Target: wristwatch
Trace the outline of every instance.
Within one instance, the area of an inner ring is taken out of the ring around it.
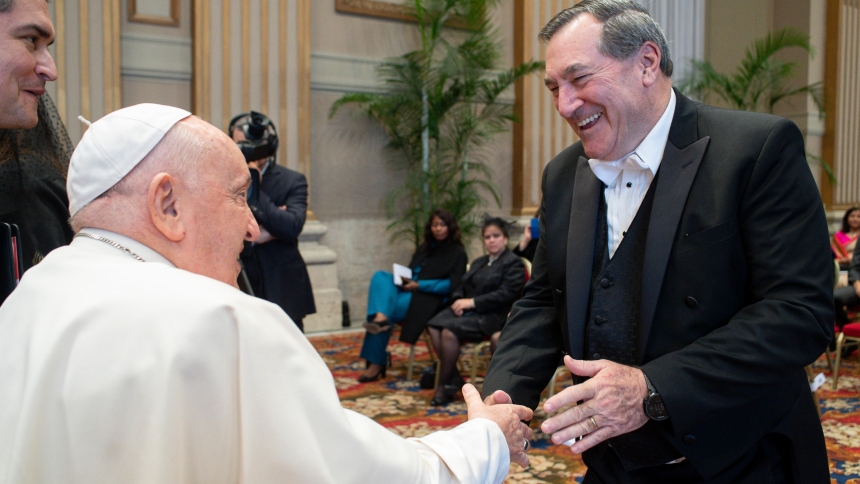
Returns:
[[[648,391],[648,395],[644,400],[643,404],[644,408],[644,412],[651,420],[660,421],[666,420],[670,417],[667,412],[661,396],[654,387],[648,377],[643,372]]]

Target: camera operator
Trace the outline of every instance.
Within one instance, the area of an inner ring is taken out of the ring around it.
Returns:
[[[255,295],[279,305],[302,331],[304,316],[316,312],[312,289],[305,263],[298,249],[298,237],[302,230],[306,218],[308,185],[304,175],[276,164],[275,160],[278,144],[277,130],[270,119],[261,113],[252,111],[235,116],[230,122],[228,133],[239,146],[248,164],[252,180],[248,195],[248,203],[260,228],[260,237],[253,242],[245,242],[245,247],[241,255],[241,260]]]

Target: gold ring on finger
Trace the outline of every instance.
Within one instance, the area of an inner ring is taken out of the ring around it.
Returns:
[[[589,417],[589,420],[593,428],[592,431],[594,431],[598,430],[599,427],[593,417]]]

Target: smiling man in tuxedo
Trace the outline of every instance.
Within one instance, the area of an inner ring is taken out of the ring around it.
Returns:
[[[552,416],[541,425],[556,444],[566,443],[589,467],[584,483],[761,482],[827,483],[829,475],[822,431],[803,368],[821,354],[832,337],[831,266],[823,205],[805,159],[802,135],[793,122],[774,116],[725,110],[693,102],[671,87],[672,64],[664,34],[640,4],[623,0],[585,0],[555,16],[540,33],[546,43],[546,82],[557,110],[581,139],[549,162],[542,179],[541,232],[530,281],[523,298],[514,305],[482,389],[488,403],[515,402],[533,407],[562,357],[578,383],[546,401],[544,408]]]

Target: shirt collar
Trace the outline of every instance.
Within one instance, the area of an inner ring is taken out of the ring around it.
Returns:
[[[165,264],[171,267],[176,266],[159,253],[145,245],[129,237],[113,232],[107,230],[92,228],[83,228],[81,232],[99,236],[120,244],[135,253],[147,262],[155,262]],[[76,238],[73,243],[86,242],[92,242],[100,244],[104,243],[93,239],[85,238]]]
[[[608,186],[614,182],[623,167],[624,161],[632,155],[639,160],[635,164],[643,168],[647,167],[654,176],[660,165],[674,115],[676,100],[674,90],[670,90],[670,99],[666,108],[656,124],[634,151],[618,160],[608,161],[593,159],[589,159],[589,165],[601,181]],[[606,170],[594,169],[599,166],[614,167],[611,176]]]

